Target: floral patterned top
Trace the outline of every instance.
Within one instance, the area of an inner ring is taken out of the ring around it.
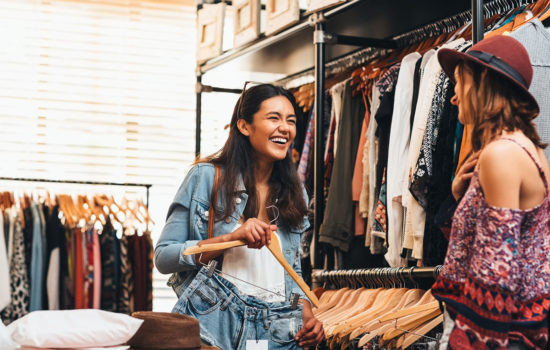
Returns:
[[[550,200],[547,180],[542,169],[533,156],[522,146],[536,164],[545,186],[545,198],[542,203],[533,208],[525,210],[492,207],[485,200],[476,169],[468,190],[456,210],[444,267],[432,289],[435,298],[446,303],[447,309],[454,320],[454,326],[449,339],[448,349],[506,349],[510,341],[523,344],[528,349],[544,349],[548,342],[547,315],[550,308]]]

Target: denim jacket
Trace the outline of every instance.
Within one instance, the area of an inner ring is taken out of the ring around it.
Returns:
[[[195,245],[208,237],[208,219],[212,186],[214,181],[215,170],[213,165],[209,163],[202,163],[195,166],[190,170],[179,189],[172,204],[169,208],[166,222],[155,248],[155,265],[161,273],[173,273],[168,283],[175,291],[179,297],[191,282],[200,268],[196,263],[194,255],[183,256],[184,250]],[[300,227],[294,228],[289,228],[277,221],[278,233],[283,254],[287,261],[301,277],[300,247],[301,235],[309,226],[309,220],[305,217]],[[241,178],[234,194],[235,210],[227,219],[216,221],[214,225],[214,236],[218,236],[232,232],[241,217],[247,202],[248,196]],[[307,298],[298,286],[285,271],[285,293],[288,301],[292,293],[298,293],[302,299]],[[225,201],[225,195],[222,190],[218,195],[216,209],[217,215],[224,213]],[[304,190],[304,194],[307,204],[307,195]]]

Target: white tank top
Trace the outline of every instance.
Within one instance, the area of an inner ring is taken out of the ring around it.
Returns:
[[[276,260],[266,246],[259,249],[250,249],[246,246],[242,246],[229,249],[224,253],[222,269],[223,277],[235,285],[242,294],[253,296],[268,302],[280,302],[285,300],[285,288],[284,269],[280,263]],[[235,277],[278,294],[273,293],[260,289],[231,277]],[[241,226],[239,223],[234,230]],[[279,237],[275,231],[278,239]]]

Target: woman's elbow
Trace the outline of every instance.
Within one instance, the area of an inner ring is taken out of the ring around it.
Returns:
[[[169,266],[170,264],[167,263],[167,259],[163,256],[164,250],[165,247],[156,247],[155,249],[154,260],[154,264],[158,271],[163,274],[167,274],[172,272]]]

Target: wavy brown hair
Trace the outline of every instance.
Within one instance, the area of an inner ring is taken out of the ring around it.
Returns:
[[[487,68],[467,61],[462,61],[457,66],[457,77],[460,81],[463,91],[461,107],[466,122],[474,125],[472,139],[472,147],[474,152],[479,150],[505,132],[520,131],[532,141],[537,148],[546,148],[547,144],[543,143],[532,120],[538,116],[539,109],[529,101],[524,92],[502,75]],[[466,81],[470,82],[471,89],[463,89]]]
[[[254,150],[250,143],[249,138],[241,133],[237,127],[237,119],[244,119],[247,123],[252,124],[254,115],[260,108],[262,102],[272,97],[283,96],[289,100],[298,119],[302,116],[294,97],[288,90],[269,84],[260,84],[245,90],[235,106],[230,124],[229,136],[221,150],[214,154],[198,160],[194,163],[211,163],[223,169],[223,175],[218,188],[212,188],[213,193],[220,191],[225,194],[225,207],[222,219],[224,219],[233,213],[235,206],[234,195],[238,180],[241,175],[248,195],[248,199],[243,214],[245,220],[250,218],[257,217],[259,213],[259,200],[256,190],[256,184],[254,172],[256,159]],[[276,205],[279,211],[279,217],[281,224],[291,228],[297,228],[302,224],[304,217],[307,213],[307,208],[303,194],[302,187],[295,168],[291,160],[291,155],[289,151],[283,160],[274,162],[273,168],[269,182],[269,193],[267,199],[267,205]],[[273,213],[268,210],[268,215],[273,219]]]

